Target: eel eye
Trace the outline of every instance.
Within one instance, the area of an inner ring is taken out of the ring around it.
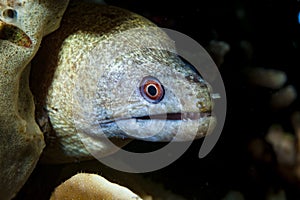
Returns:
[[[151,103],[155,103],[154,104],[158,103],[163,99],[164,95],[164,89],[162,85],[159,80],[154,77],[150,76],[148,76],[144,78],[143,79],[140,86],[140,92],[144,99]]]

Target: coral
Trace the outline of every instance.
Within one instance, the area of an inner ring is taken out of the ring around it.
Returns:
[[[250,67],[245,70],[247,78],[248,78],[249,82],[257,86],[268,88],[276,91],[272,93],[270,101],[270,106],[275,110],[286,108],[290,105],[296,100],[297,96],[297,92],[294,86],[292,85],[285,86],[285,85],[287,81],[287,77],[286,73],[280,70],[272,69],[268,69],[260,67],[254,67],[250,68]]]
[[[288,85],[288,86],[282,88],[278,91],[273,94],[272,94],[270,102],[271,107],[275,109],[279,109],[288,107],[289,106],[296,100],[297,96],[297,92],[295,88],[296,87],[292,85]]]
[[[279,70],[262,68],[263,67],[253,67],[251,68],[247,68],[246,72],[249,80],[251,83],[256,85],[273,89],[278,89],[282,87],[287,80],[287,77],[285,72]]]
[[[140,197],[128,189],[117,184],[109,182],[108,180],[100,176],[95,174],[80,173],[75,175],[66,181],[56,188],[50,199],[51,200],[72,199],[91,200],[102,199],[109,200],[124,199],[133,200],[137,200],[141,199]]]
[[[207,47],[207,49],[211,56],[214,61],[219,68],[222,64],[223,64],[225,55],[230,51],[230,45],[227,43],[223,41],[212,40]]]
[[[36,123],[34,117],[34,107],[33,98],[29,89],[28,76],[29,78],[29,63],[37,51],[39,47],[42,37],[58,28],[63,13],[69,1],[52,0],[50,1],[6,1],[0,0],[0,45],[1,49],[0,54],[0,113],[0,175],[0,198],[5,200],[13,197],[25,182],[35,166],[38,160],[44,146],[43,136]]]
[[[272,146],[276,155],[277,161],[278,162],[277,167],[280,174],[287,182],[297,185],[298,189],[300,186],[300,144],[300,112],[294,112],[291,117],[291,122],[294,129],[294,134],[287,132],[279,125],[271,127],[266,137],[266,139]]]

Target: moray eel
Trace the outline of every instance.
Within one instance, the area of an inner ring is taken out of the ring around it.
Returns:
[[[101,138],[106,137],[111,139],[116,145],[123,146],[133,139],[137,139],[154,142],[161,141],[184,141],[205,136],[209,131],[210,126],[215,119],[211,115],[212,103],[209,85],[203,80],[197,71],[177,55],[174,43],[163,31],[154,24],[141,16],[123,9],[111,6],[93,4],[76,1],[70,4],[65,14],[60,27],[57,31],[44,39],[40,49],[32,62],[31,81],[31,88],[35,97],[36,107],[36,119],[46,138],[46,147],[43,158],[47,162],[63,162],[86,159],[90,156],[87,146],[106,155],[113,151],[102,142]]]

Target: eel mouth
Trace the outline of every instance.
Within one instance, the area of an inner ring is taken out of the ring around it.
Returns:
[[[211,112],[207,111],[209,112],[202,112],[200,113],[196,112],[178,113],[167,113],[161,114],[149,115],[134,117],[135,116],[130,117],[118,118],[104,120],[99,123],[102,125],[104,125],[112,123],[119,121],[126,120],[130,120],[135,119],[138,121],[157,120],[179,121],[192,120],[197,120],[201,118],[207,118],[211,117]]]
[[[19,28],[13,25],[9,24],[6,23],[0,20],[0,40],[5,40],[10,42],[18,46],[24,47],[26,48],[30,48],[32,44],[32,42],[29,36],[23,31]]]
[[[187,112],[183,113],[167,113],[150,115],[134,117],[123,117],[113,119],[109,119],[100,122],[100,126],[102,131],[109,137],[115,137],[136,139],[140,140],[156,142],[168,142],[172,140],[176,137],[175,141],[189,141],[198,138],[202,137],[206,134],[209,129],[211,121],[213,121],[214,117],[211,112],[197,113],[199,112]]]
[[[153,119],[162,120],[184,120],[188,119],[193,120],[197,120],[204,117],[208,117],[212,116],[210,112],[200,113],[187,112],[189,113],[170,113],[162,114],[152,115],[137,117],[132,117],[138,120],[149,120]]]

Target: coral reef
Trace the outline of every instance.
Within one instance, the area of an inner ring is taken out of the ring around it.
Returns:
[[[104,178],[98,175],[94,174],[79,173],[75,175],[56,188],[50,199],[50,200],[73,199],[92,200],[103,199],[107,200],[124,199],[140,200],[142,199],[128,189],[119,185],[110,182]]]
[[[6,1],[0,0],[0,45],[1,49],[0,54],[0,149],[0,177],[1,181],[0,186],[0,193],[1,199],[11,199],[23,185],[33,170],[38,160],[44,146],[43,136],[35,121],[34,114],[34,105],[33,98],[29,89],[29,71],[30,73],[29,63],[37,51],[39,47],[42,37],[58,28],[63,13],[67,5],[68,1]]]
[[[284,130],[282,126],[276,125],[271,126],[266,136],[266,140],[271,144],[274,150],[276,156],[278,173],[289,183],[300,187],[300,151],[299,147],[300,141],[300,112],[294,112],[291,116],[291,123],[293,127],[293,133]]]

